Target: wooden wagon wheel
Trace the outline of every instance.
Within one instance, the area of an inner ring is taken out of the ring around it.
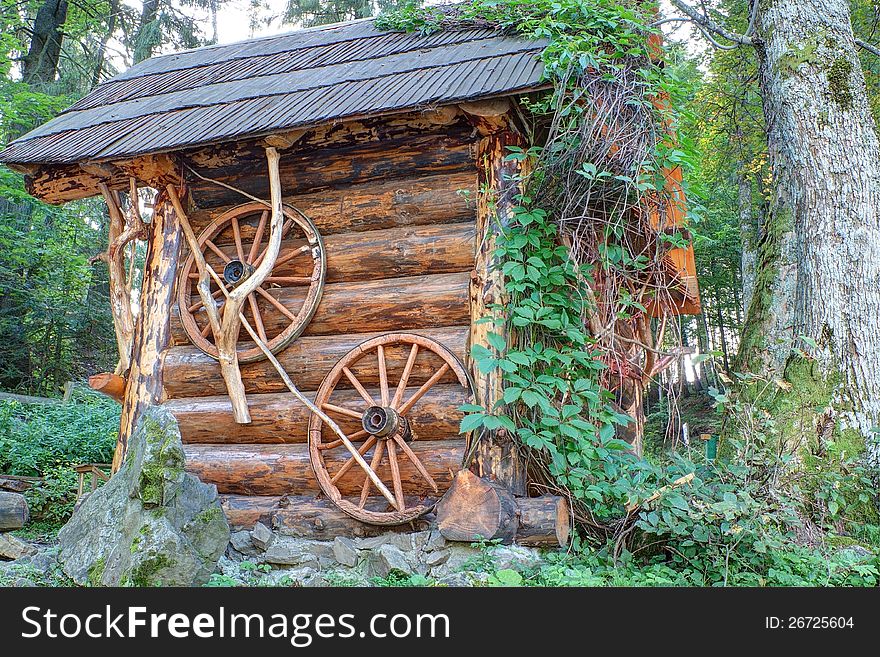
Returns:
[[[409,418],[412,409],[434,385],[442,381],[460,383],[472,396],[473,388],[467,371],[455,355],[439,343],[419,335],[404,333],[393,333],[370,339],[348,352],[325,377],[316,395],[315,405],[339,423],[345,421],[357,428],[346,431],[347,437],[396,501],[393,505],[380,496],[379,502],[367,505],[373,483],[365,468],[359,465],[340,439],[313,412],[309,426],[310,461],[321,489],[342,511],[359,520],[373,525],[395,525],[410,521],[427,512],[436,500],[404,490],[400,467],[402,462],[408,461],[411,476],[434,494],[439,493],[437,484],[410,446],[418,431]],[[344,477],[360,481],[363,474],[359,499],[343,497],[337,484]],[[338,384],[355,389],[360,397],[356,402],[334,404],[333,394]],[[420,386],[414,391],[407,390],[411,384]],[[397,384],[389,381],[389,373],[393,374]]]
[[[249,295],[243,312],[272,353],[277,353],[303,332],[314,314],[321,298],[326,270],[326,257],[321,236],[311,221],[292,208],[284,206],[283,241],[272,272],[255,292]],[[232,289],[254,271],[262,261],[269,238],[270,209],[260,202],[250,202],[228,210],[207,226],[197,239],[207,261],[223,279],[228,289]],[[178,303],[182,325],[192,343],[212,358],[219,358],[213,334],[196,287],[199,275],[193,257],[189,255],[179,275]],[[242,344],[238,352],[238,360],[244,363],[262,359],[265,354],[257,347]],[[210,288],[222,311],[222,292],[212,279]],[[294,293],[289,295],[287,288],[291,288]]]

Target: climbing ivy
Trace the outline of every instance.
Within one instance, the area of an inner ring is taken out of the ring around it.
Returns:
[[[617,437],[618,429],[632,420],[612,406],[613,395],[600,384],[605,365],[595,339],[585,328],[585,318],[595,303],[589,290],[598,268],[639,270],[647,267],[646,256],[627,252],[616,238],[625,230],[626,214],[620,211],[603,230],[596,260],[578,263],[560,237],[561,214],[546,191],[552,167],[562,162],[590,184],[616,187],[615,193],[625,198],[661,193],[666,183],[661,172],[679,165],[683,154],[672,146],[667,136],[675,121],[669,103],[659,102],[674,89],[667,72],[652,59],[648,13],[653,7],[609,0],[474,0],[448,8],[408,6],[377,18],[378,27],[428,33],[470,26],[487,26],[547,41],[542,55],[546,77],[553,82],[553,90],[528,102],[533,113],[551,115],[569,125],[543,146],[524,150],[511,148],[507,159],[525,162],[529,175],[518,181],[523,189],[509,223],[498,238],[495,258],[504,276],[506,301],[493,309],[508,325],[488,335],[488,345],[472,345],[472,356],[481,372],[501,369],[505,393],[495,409],[466,405],[461,432],[506,429],[537,457],[531,461],[574,500],[580,520],[605,536],[609,527],[627,514],[625,507],[645,495],[663,474],[630,453],[628,443]],[[614,170],[601,162],[570,161],[579,148],[578,125],[592,119],[589,103],[577,103],[584,78],[614,80],[625,68],[634,69],[638,86],[628,102],[640,104],[652,117],[656,143],[627,171]],[[621,317],[644,309],[638,300],[623,293],[616,306]]]

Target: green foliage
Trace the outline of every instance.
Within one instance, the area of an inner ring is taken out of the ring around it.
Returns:
[[[84,391],[75,393],[71,402],[56,404],[24,404],[16,401],[0,400],[0,473],[30,476],[48,476],[58,467],[87,462],[109,462],[112,458],[118,431],[119,404],[101,395]]]

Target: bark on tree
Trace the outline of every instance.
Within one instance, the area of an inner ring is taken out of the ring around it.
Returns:
[[[141,310],[136,323],[130,370],[127,379],[121,414],[119,435],[113,461],[113,472],[117,471],[124,460],[129,440],[144,409],[151,405],[160,404],[163,398],[163,353],[169,343],[171,333],[170,320],[175,278],[181,243],[181,233],[179,220],[170,202],[163,195],[156,202],[153,219],[150,225],[142,288]]]
[[[43,86],[53,82],[56,76],[63,38],[62,28],[67,18],[68,8],[68,0],[47,0],[40,6],[35,18],[28,52],[23,61],[22,80],[32,86]]]
[[[821,367],[831,380],[840,379],[836,396],[842,419],[867,437],[880,418],[880,170],[880,151],[852,30],[849,5],[846,0],[779,0],[761,4],[756,27],[756,44],[760,65],[760,82],[768,130],[769,159],[773,177],[772,199],[760,249],[756,287],[743,335],[739,364],[776,373],[785,367],[792,341],[803,335],[816,340]],[[878,453],[871,454],[876,465]]]
[[[520,166],[518,162],[505,160],[508,146],[523,147],[524,141],[520,135],[510,130],[502,130],[497,132],[491,132],[479,142],[477,156],[479,171],[477,226],[477,253],[471,287],[471,316],[470,347],[480,345],[492,350],[487,338],[489,331],[504,334],[503,319],[496,316],[493,306],[504,302],[505,294],[502,274],[495,266],[496,238],[511,219],[515,196],[519,188],[516,182]],[[503,484],[515,495],[526,495],[525,467],[516,439],[503,429],[485,432],[479,439],[475,459],[474,468],[479,475]],[[477,402],[491,412],[496,412],[503,395],[502,373],[496,369],[482,373],[473,361],[471,365]]]
[[[752,194],[750,178],[745,174],[741,172],[737,179],[738,195],[738,208],[741,242],[741,260],[740,271],[742,283],[742,299],[743,309],[747,312],[754,291],[756,259],[756,248],[757,236],[753,220],[752,209]],[[740,164],[740,170],[745,165]]]

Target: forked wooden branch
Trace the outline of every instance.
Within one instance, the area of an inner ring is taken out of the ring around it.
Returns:
[[[237,343],[243,316],[241,312],[250,295],[258,289],[270,274],[275,265],[282,241],[284,220],[279,169],[280,156],[275,148],[269,146],[266,151],[270,184],[271,214],[269,242],[255,271],[239,285],[229,292],[223,281],[216,277],[216,281],[225,296],[225,302],[221,316],[217,301],[211,293],[209,268],[176,191],[172,185],[167,186],[169,197],[181,221],[188,244],[193,255],[199,274],[197,288],[213,334],[218,353],[218,360],[231,402],[235,421],[240,424],[247,424],[251,421],[244,387],[239,369]]]
[[[134,325],[131,301],[131,280],[134,270],[131,265],[127,274],[124,262],[126,245],[137,240],[146,239],[146,226],[140,216],[137,205],[137,185],[134,177],[130,181],[131,207],[126,217],[122,212],[117,193],[113,191],[104,183],[99,184],[107,205],[110,218],[109,242],[107,251],[96,258],[106,261],[108,268],[111,305],[119,358],[115,373],[120,376],[129,370],[134,330]],[[130,259],[132,265],[134,261],[134,249]]]

